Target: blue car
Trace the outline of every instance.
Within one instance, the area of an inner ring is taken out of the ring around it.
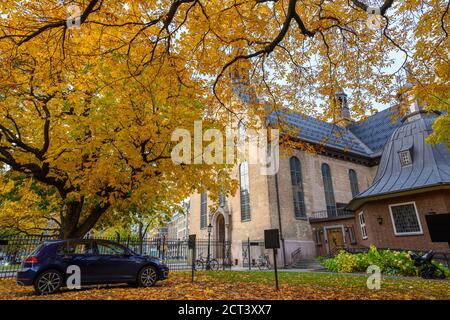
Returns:
[[[79,266],[81,285],[94,284],[126,283],[143,287],[152,287],[157,281],[168,279],[168,267],[164,264],[158,258],[136,254],[128,248],[119,244],[110,241],[89,239],[87,240],[58,240],[46,241],[36,248],[34,252],[23,261],[20,269],[17,273],[17,284],[27,286],[33,286],[37,294],[51,294],[57,292],[60,288],[65,286],[68,278]]]

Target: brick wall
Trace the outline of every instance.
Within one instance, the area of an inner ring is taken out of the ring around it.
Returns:
[[[434,191],[382,200],[374,201],[366,204],[356,212],[363,211],[365,216],[368,235],[368,240],[362,240],[360,231],[358,227],[358,237],[359,241],[362,245],[367,246],[374,244],[378,247],[405,248],[406,249],[422,249],[449,250],[448,243],[432,243],[431,240],[425,218],[426,214],[431,211],[438,213],[450,213],[450,190],[446,190]],[[400,204],[398,203],[415,202],[423,232],[421,235],[395,235],[392,221],[389,209],[389,205]],[[381,226],[376,218],[382,218],[383,221]]]

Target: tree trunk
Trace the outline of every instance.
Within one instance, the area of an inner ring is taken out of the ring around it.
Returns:
[[[98,205],[92,208],[86,218],[82,222],[80,221],[81,215],[83,208],[84,201],[83,199],[80,201],[76,201],[65,205],[61,214],[61,220],[60,239],[80,239],[84,237],[95,225],[103,214],[109,208],[110,204]]]

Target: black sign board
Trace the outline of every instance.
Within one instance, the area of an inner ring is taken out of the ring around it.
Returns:
[[[269,230],[264,230],[264,236],[265,248],[268,249],[276,249],[280,248],[279,234],[279,230],[277,229],[267,229]]]
[[[275,273],[275,284],[276,290],[279,290],[278,280],[277,261],[277,249],[280,248],[279,231],[278,229],[267,229],[269,230],[264,230],[264,236],[265,248],[268,249],[273,249],[274,275]]]
[[[450,245],[450,212],[445,214],[430,214],[425,216],[427,222],[428,228],[432,242],[448,242]]]
[[[193,249],[195,248],[196,240],[196,236],[194,233],[193,235],[189,235],[188,243],[188,247],[189,249]]]
[[[8,240],[0,240],[0,245],[8,245]]]

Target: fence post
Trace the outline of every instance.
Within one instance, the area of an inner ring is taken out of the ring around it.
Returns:
[[[250,272],[251,270],[251,253],[250,249],[251,251],[250,243],[250,239],[248,236],[248,242],[247,244],[248,252],[247,256],[248,254],[248,266]]]
[[[162,260],[166,259],[165,258],[165,251],[166,241],[166,237],[164,233],[162,241]]]
[[[222,256],[222,260],[223,270],[225,270],[225,261],[226,257],[225,255],[226,251],[225,244],[226,246],[225,242],[225,238],[223,238],[223,245],[222,250],[223,248]]]

